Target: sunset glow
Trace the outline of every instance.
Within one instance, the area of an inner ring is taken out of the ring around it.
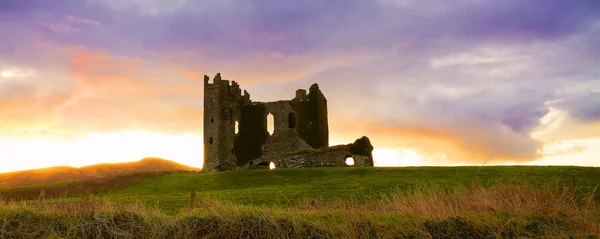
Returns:
[[[7,71],[4,71],[0,73],[0,77],[7,78],[13,77],[15,75],[11,72]]]
[[[202,135],[188,134],[175,135],[140,131],[130,131],[117,133],[89,133],[82,137],[70,141],[66,140],[57,141],[38,139],[0,139],[0,145],[3,149],[0,153],[0,168],[0,172],[5,172],[44,167],[65,165],[78,167],[101,163],[111,163],[135,161],[147,157],[157,157],[171,160],[191,166],[202,168],[203,147]],[[546,148],[544,153],[548,155],[540,159],[525,163],[492,163],[488,165],[524,164],[529,165],[571,165],[598,166],[597,156],[600,155],[600,138],[594,139],[570,141],[550,145]],[[425,155],[419,155],[415,150],[407,149],[374,148],[373,154],[375,165],[381,167],[438,165],[444,166],[465,165],[461,163],[433,163],[425,164],[422,160],[427,159]],[[585,146],[586,150],[578,150],[568,153],[563,151],[579,147]],[[347,165],[353,165],[353,161]]]
[[[34,139],[0,139],[0,143],[2,147],[0,168],[2,172],[44,167],[64,165],[77,167],[101,163],[110,163],[136,161],[146,157],[156,157],[168,159],[195,167],[201,167],[203,154],[202,149],[202,135],[171,135],[159,133],[130,131],[118,133],[89,133],[77,139],[71,141],[67,140],[61,141]]]
[[[101,163],[111,163],[135,161],[147,157],[157,157],[171,160],[198,168],[202,167],[203,148],[198,146],[203,145],[202,135],[175,135],[138,131],[115,133],[89,133],[82,137],[71,141],[57,141],[38,139],[0,139],[0,144],[6,150],[0,151],[0,158],[7,159],[0,162],[1,168],[0,172],[4,172],[63,165],[78,167]],[[396,149],[376,148],[373,153],[375,166],[418,166],[422,165],[416,152],[409,149]],[[353,158],[348,166],[355,164]]]
[[[408,149],[398,149],[380,148],[376,148],[373,152],[373,156],[376,166],[411,166],[421,166],[422,162],[420,160],[420,156],[415,151]]]

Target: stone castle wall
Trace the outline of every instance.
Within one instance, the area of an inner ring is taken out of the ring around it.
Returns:
[[[296,91],[294,99],[271,102],[252,102],[247,91],[242,91],[235,81],[230,82],[221,78],[221,74],[217,74],[211,84],[209,76],[204,77],[204,162],[203,171],[220,171],[247,167],[260,162],[277,162],[284,167],[289,164],[291,168],[302,165],[342,166],[338,163],[341,154],[357,155],[355,153],[347,152],[328,153],[320,156],[305,156],[283,157],[286,153],[306,149],[325,148],[329,146],[328,118],[327,113],[327,101],[317,84],[313,84],[308,91],[301,89]],[[267,117],[271,113],[274,118],[274,131],[271,136],[267,131]],[[332,160],[319,159],[317,157],[332,158]],[[293,163],[294,160],[306,163]],[[370,154],[364,154],[371,159]],[[343,158],[341,162],[345,165]]]

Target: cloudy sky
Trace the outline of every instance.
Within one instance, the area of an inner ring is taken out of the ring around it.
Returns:
[[[293,98],[296,90],[318,83],[328,99],[331,143],[348,143],[363,135],[369,136],[376,148],[376,165],[568,164],[600,166],[600,0],[321,0],[169,0],[0,0],[0,172],[56,165],[83,165],[101,162],[131,161],[148,156],[158,156],[195,166],[202,166],[202,115],[203,75],[222,74],[225,79],[238,81],[258,102]]]

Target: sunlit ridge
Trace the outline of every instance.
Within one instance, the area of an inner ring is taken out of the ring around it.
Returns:
[[[0,159],[0,172],[13,171],[62,165],[78,167],[100,163],[111,163],[135,161],[147,157],[157,157],[171,160],[194,167],[201,167],[203,154],[202,136],[193,134],[175,135],[138,131],[129,131],[117,133],[90,133],[72,141],[54,141],[35,139],[0,138]]]

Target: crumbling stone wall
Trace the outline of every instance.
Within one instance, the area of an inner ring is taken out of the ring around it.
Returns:
[[[275,155],[268,159],[264,158],[257,159],[253,161],[253,165],[258,165],[261,163],[265,164],[267,162],[273,162],[277,168],[289,168],[312,167],[340,167],[353,166],[357,167],[366,166],[372,166],[372,160],[368,156],[356,154],[352,154],[350,151],[339,149],[341,150],[334,150],[323,152],[318,152],[301,154],[285,155]],[[352,157],[354,161],[354,165],[347,165],[345,160]]]
[[[284,156],[278,161],[274,161],[276,167],[283,168],[313,167],[335,167],[354,166],[358,167],[371,165],[371,161],[369,157],[362,155],[352,154],[348,151],[342,150],[336,150],[327,152],[310,154],[304,154]],[[352,157],[354,161],[354,165],[347,165],[345,160]]]
[[[286,153],[303,149],[328,148],[329,142],[327,108],[327,101],[317,84],[310,85],[309,92],[303,89],[296,90],[296,95],[293,99],[270,102],[251,102],[249,92],[243,91],[235,81],[230,82],[221,78],[218,72],[211,84],[209,76],[204,77],[204,162],[203,171],[214,171],[229,170],[246,167],[263,162],[274,162],[292,167],[303,165],[308,166],[345,166],[344,160],[338,163],[340,155],[363,155],[372,159],[370,153],[356,152],[349,149],[344,152],[331,152],[318,156],[311,155],[299,156],[287,156],[283,157]],[[272,114],[274,118],[274,131],[271,136],[267,130],[267,114]]]
[[[369,139],[365,135],[351,144],[342,145],[338,145],[330,147],[325,147],[317,149],[309,149],[292,151],[281,154],[274,154],[269,157],[263,157],[253,161],[254,165],[262,163],[273,162],[277,168],[318,167],[345,166],[374,166],[374,163],[372,155],[373,147]],[[350,157],[354,159],[354,165],[346,165],[346,159]]]

